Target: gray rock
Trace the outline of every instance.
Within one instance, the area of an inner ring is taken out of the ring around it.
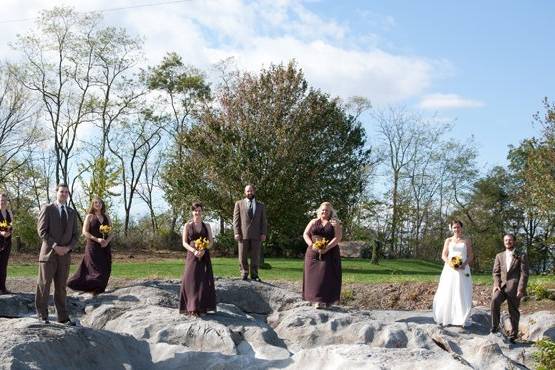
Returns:
[[[218,279],[216,282],[216,293],[218,302],[232,304],[236,306],[246,313],[251,313],[267,315],[275,311],[281,311],[301,305],[306,305],[299,294],[290,291],[265,282],[261,283],[249,281],[238,280]]]
[[[218,312],[199,318],[178,314],[179,281],[145,281],[95,297],[75,293],[69,299],[71,315],[78,318],[82,327],[67,327],[57,324],[42,325],[34,318],[0,319],[0,325],[4,331],[0,348],[0,369],[64,369],[69,368],[90,369],[95,368],[118,369],[316,369],[403,369],[458,368],[491,369],[532,367],[531,353],[535,350],[529,343],[512,344],[502,335],[489,335],[490,316],[485,308],[474,309],[470,318],[471,326],[464,328],[452,326],[442,327],[436,325],[430,311],[365,311],[336,307],[318,310],[303,302],[299,295],[271,284],[224,279],[216,279]],[[554,334],[554,314],[549,311],[521,317],[521,332],[524,339],[534,340]],[[34,297],[29,294],[0,296],[0,316],[17,317],[34,315]]]
[[[35,313],[35,298],[33,294],[25,293],[18,293],[14,294],[0,295],[0,317],[11,318],[16,318],[21,317],[28,316]]]
[[[347,369],[351,370],[360,369],[370,370],[403,369],[411,370],[420,369],[451,369],[455,370],[462,369],[471,369],[446,352],[440,352],[421,349],[405,349],[375,348],[364,345],[354,345],[338,344],[318,347],[300,351],[293,356],[293,363],[286,369],[313,369],[324,370]]]
[[[339,244],[341,257],[346,257],[357,258],[364,257],[362,255],[364,250],[370,250],[371,246],[370,242],[364,241],[346,241],[344,242],[340,242]]]
[[[301,350],[327,345],[338,344],[368,344],[375,347],[396,348],[423,348],[436,350],[437,346],[427,332],[416,324],[412,323],[408,317],[401,322],[395,320],[399,318],[396,312],[378,311],[354,311],[338,309],[320,310],[305,306],[275,313],[268,317],[268,322],[275,330],[279,337],[283,338],[292,352],[297,352]]]
[[[2,369],[42,369],[46,370],[73,369],[151,369],[153,365],[148,344],[137,340],[131,336],[118,334],[112,332],[79,327],[69,327],[59,324],[43,324],[32,318],[21,318],[17,319],[0,319],[0,325],[3,331],[0,346],[0,363]]]
[[[545,337],[555,340],[555,313],[550,311],[539,311],[532,314],[521,316],[519,327],[520,335],[521,333],[523,339],[531,341],[536,341]]]

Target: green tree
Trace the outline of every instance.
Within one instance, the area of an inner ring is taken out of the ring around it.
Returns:
[[[505,233],[511,231],[510,224],[512,211],[508,185],[510,177],[509,173],[502,167],[495,167],[484,177],[476,181],[468,202],[452,215],[465,221],[465,234],[473,240],[475,259],[474,265],[478,269],[488,269],[493,263],[495,254],[503,250],[502,238]]]
[[[364,130],[354,116],[347,115],[341,103],[318,90],[310,88],[301,71],[293,62],[286,65],[273,65],[257,74],[244,73],[226,81],[216,92],[216,104],[205,108],[198,116],[198,122],[180,136],[187,156],[182,167],[174,156],[164,170],[165,188],[170,202],[194,198],[203,200],[210,209],[230,220],[232,215],[233,201],[240,198],[245,184],[252,183],[257,187],[257,197],[267,204],[271,243],[276,246],[299,240],[308,219],[321,201],[331,201],[338,210],[340,219],[347,217],[347,208],[358,201],[364,189],[371,151],[366,148]]]
[[[211,90],[203,74],[197,69],[184,63],[182,58],[177,53],[173,52],[167,54],[157,66],[151,67],[143,74],[143,78],[149,90],[157,94],[159,114],[165,116],[166,124],[162,126],[169,143],[165,152],[159,155],[165,158],[172,158],[172,169],[179,171],[191,165],[185,162],[187,155],[183,142],[179,139],[185,131],[191,127],[191,121],[202,105],[211,99]],[[170,229],[175,231],[178,218],[182,211],[184,202],[188,202],[190,196],[182,200],[174,198],[172,194],[165,194],[172,209],[172,220]],[[156,222],[152,204],[149,203],[152,227],[156,229]],[[147,200],[152,200],[152,194],[145,194]],[[153,189],[147,183],[147,188]]]

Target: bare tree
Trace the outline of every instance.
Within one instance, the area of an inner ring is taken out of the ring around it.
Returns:
[[[24,166],[29,158],[30,150],[39,140],[39,130],[37,124],[37,114],[31,97],[27,90],[17,80],[8,65],[0,64],[0,183],[4,182],[11,174],[17,171]]]
[[[156,190],[160,190],[161,188],[159,181],[159,177],[162,163],[163,163],[163,156],[161,152],[159,152],[152,155],[148,158],[144,168],[143,176],[143,180],[139,185],[137,189],[137,194],[144,202],[148,206],[151,222],[152,233],[155,234],[158,230],[158,221],[157,223],[155,204],[156,200],[154,196]]]
[[[70,163],[76,149],[78,128],[84,123],[92,120],[93,102],[92,91],[93,83],[91,76],[95,63],[95,33],[101,16],[96,13],[79,13],[70,8],[56,7],[51,10],[42,11],[36,22],[36,29],[18,37],[14,47],[22,53],[24,62],[18,69],[18,78],[26,88],[37,94],[40,99],[44,116],[51,126],[54,150],[56,161],[55,178],[56,182],[73,183],[70,173]]]
[[[124,235],[128,235],[131,212],[133,201],[135,196],[146,165],[153,151],[161,140],[161,132],[162,128],[157,119],[148,113],[136,114],[136,120],[119,124],[114,134],[107,138],[108,147],[111,152],[119,161],[121,168],[121,184],[125,215],[124,224]]]
[[[168,121],[164,127],[164,131],[169,141],[168,147],[179,163],[183,162],[185,154],[185,148],[180,139],[183,134],[190,126],[194,115],[204,103],[210,100],[210,88],[201,71],[194,67],[185,64],[179,54],[171,52],[167,54],[158,66],[150,68],[144,76],[145,81],[149,89],[156,94],[163,114],[167,115]],[[180,211],[170,203],[172,213],[171,230],[175,230]]]
[[[381,149],[388,167],[386,175],[391,179],[390,191],[392,200],[391,207],[392,217],[391,215],[390,243],[391,252],[395,255],[399,255],[401,250],[398,240],[398,232],[401,222],[401,183],[407,167],[411,162],[415,160],[420,143],[424,140],[422,129],[422,121],[421,117],[402,108],[394,107],[390,107],[384,110],[375,111],[372,116],[378,125],[378,133],[381,143]]]

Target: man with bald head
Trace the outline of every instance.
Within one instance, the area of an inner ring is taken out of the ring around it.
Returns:
[[[261,249],[261,243],[266,239],[267,231],[267,226],[266,213],[264,204],[255,199],[255,190],[254,186],[249,184],[244,189],[245,198],[235,203],[233,218],[234,237],[238,242],[238,255],[242,280],[248,280],[249,273],[252,280],[261,282],[258,271]],[[248,260],[250,254],[250,267]]]

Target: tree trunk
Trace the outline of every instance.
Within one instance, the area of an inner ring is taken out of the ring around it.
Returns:
[[[378,240],[374,240],[373,247],[372,245],[372,250],[371,263],[377,265],[379,265],[379,252],[381,248],[380,247],[381,242]]]

